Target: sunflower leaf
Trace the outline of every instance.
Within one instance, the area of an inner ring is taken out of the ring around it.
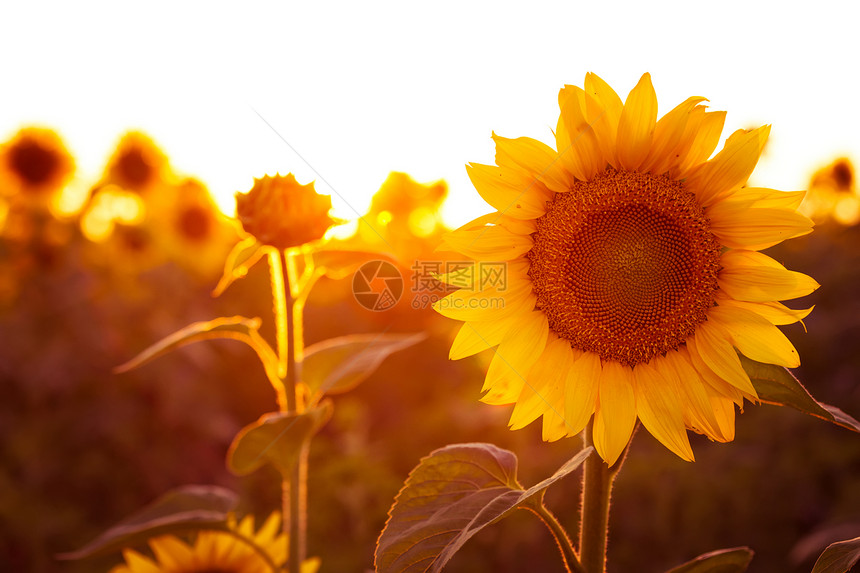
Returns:
[[[425,333],[399,334],[375,333],[377,334],[355,334],[325,340],[306,348],[302,366],[302,379],[313,395],[340,393],[350,390],[370,376],[389,355],[426,339]]]
[[[287,476],[297,461],[302,449],[316,432],[328,421],[332,414],[333,408],[331,401],[324,401],[318,406],[309,409],[302,413],[269,413],[262,416],[255,422],[242,429],[235,437],[228,451],[227,462],[229,470],[238,475],[249,474],[266,463],[271,463],[282,475]]]
[[[326,276],[333,279],[341,279],[353,273],[365,263],[372,261],[383,260],[394,261],[394,257],[388,254],[375,251],[341,250],[326,248],[313,251],[313,257],[315,266],[323,271]]]
[[[741,362],[762,402],[775,405],[787,406],[854,431],[860,433],[860,422],[836,407],[821,403],[815,400],[797,379],[786,368],[774,365],[757,362],[739,354]]]
[[[746,547],[737,547],[726,549],[718,550],[701,555],[692,560],[670,570],[666,573],[741,573],[747,570],[754,554],[752,550]]]
[[[251,319],[240,316],[218,318],[208,321],[194,323],[166,337],[152,345],[127,362],[115,368],[113,372],[120,373],[125,372],[141,366],[173,350],[190,343],[205,340],[221,338],[238,340],[246,343],[254,349],[263,363],[270,379],[277,379],[277,356],[265,340],[259,333],[260,319],[256,318]]]
[[[593,450],[589,447],[582,450],[552,476],[524,491],[516,479],[517,459],[513,453],[486,443],[470,443],[446,446],[431,453],[413,469],[389,512],[389,518],[378,540],[375,555],[377,573],[410,572],[439,572],[465,542],[485,527],[500,520],[519,508],[540,505],[545,489],[580,466]]]
[[[860,561],[860,537],[853,539],[834,543],[828,546],[818,559],[813,568],[812,573],[845,573],[851,570],[854,565]]]
[[[235,280],[242,278],[247,275],[249,269],[261,259],[267,252],[267,248],[254,237],[248,237],[236,244],[228,255],[225,264],[224,273],[216,286],[213,290],[212,295],[216,297],[223,293]]]
[[[108,553],[141,543],[152,537],[196,529],[225,529],[228,516],[238,505],[238,497],[234,492],[218,486],[187,485],[169,491],[147,506],[121,521],[79,550],[58,555],[59,559],[70,560],[79,559]]]

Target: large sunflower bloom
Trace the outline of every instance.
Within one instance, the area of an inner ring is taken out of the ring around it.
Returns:
[[[252,516],[246,516],[241,522],[228,524],[233,533],[218,531],[199,531],[192,546],[174,536],[162,536],[148,540],[155,557],[155,561],[133,550],[124,550],[123,555],[126,563],[112,569],[110,573],[206,573],[215,571],[225,573],[272,573],[272,562],[279,568],[287,559],[287,538],[280,530],[280,513],[273,513],[258,531],[254,532],[254,521]],[[302,564],[301,573],[313,573],[319,568],[319,559],[308,559]],[[262,557],[261,551],[268,556],[269,561]]]
[[[557,150],[530,138],[508,139],[496,136],[496,166],[469,164],[467,171],[479,194],[496,210],[447,235],[442,247],[475,259],[478,269],[489,262],[506,261],[507,281],[478,281],[474,289],[459,290],[435,304],[441,314],[465,322],[454,341],[449,355],[455,360],[497,345],[485,380],[483,402],[515,405],[509,426],[520,429],[543,415],[543,439],[552,440],[580,433],[593,417],[594,444],[601,457],[611,466],[624,450],[638,418],[657,439],[685,460],[693,460],[687,428],[721,442],[734,438],[734,406],[758,398],[735,350],[754,360],[789,367],[799,366],[798,352],[776,326],[800,321],[809,312],[792,310],[777,302],[807,295],[819,286],[811,277],[788,270],[760,250],[811,231],[812,222],[795,211],[803,195],[745,186],[766,142],[770,126],[734,132],[714,157],[726,113],[706,111],[703,97],[690,97],[657,121],[657,99],[647,72],[624,101],[594,73],[585,77],[585,89],[566,85],[558,95],[561,112],[555,135]]]

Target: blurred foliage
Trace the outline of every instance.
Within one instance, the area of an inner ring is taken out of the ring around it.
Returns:
[[[11,571],[100,571],[119,561],[119,557],[59,563],[53,555],[78,548],[171,488],[186,484],[218,484],[240,492],[244,511],[262,518],[280,505],[280,479],[270,467],[239,479],[226,471],[225,456],[235,432],[275,407],[275,395],[251,349],[227,340],[191,345],[129,373],[115,374],[111,370],[157,340],[192,322],[236,314],[264,317],[262,334],[273,342],[268,270],[259,264],[216,299],[211,296],[230,248],[240,239],[234,223],[219,215],[201,182],[178,176],[154,143],[141,133],[124,136],[100,177],[73,209],[66,208],[69,161],[53,162],[66,170],[53,176],[54,188],[39,187],[37,201],[29,197],[9,159],[14,137],[0,152],[0,301],[0,436],[0,569]],[[306,307],[306,344],[351,333],[427,331],[426,341],[389,357],[372,377],[350,393],[335,396],[334,416],[315,440],[310,453],[308,554],[322,556],[322,572],[361,571],[372,568],[373,550],[390,505],[410,470],[432,450],[454,442],[491,442],[517,453],[521,483],[533,484],[551,474],[582,447],[578,438],[545,445],[536,426],[512,433],[506,429],[509,410],[477,402],[488,356],[454,362],[446,358],[457,324],[436,315],[419,295],[433,289],[435,283],[416,280],[416,261],[440,261],[434,250],[444,229],[437,211],[448,190],[442,182],[421,186],[402,173],[390,175],[346,248],[375,248],[397,256],[407,287],[398,305],[384,312],[368,311],[353,299],[350,280],[321,279]],[[746,544],[756,551],[750,572],[809,571],[820,550],[860,524],[860,443],[851,433],[784,408],[748,406],[738,421],[736,441],[725,445],[695,439],[696,463],[686,464],[641,431],[616,485],[611,520],[609,562],[614,571],[661,571],[717,548]],[[805,301],[817,307],[804,324],[787,329],[805,361],[797,374],[814,396],[856,416],[860,411],[860,228],[825,217],[814,233],[769,251],[778,260],[815,278],[824,286]],[[534,516],[524,511],[478,534],[450,561],[447,571],[563,571],[553,539]],[[578,473],[548,490],[546,502],[574,534],[578,517]]]

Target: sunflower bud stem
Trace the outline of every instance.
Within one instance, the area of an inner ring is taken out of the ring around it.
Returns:
[[[277,344],[279,360],[279,372],[283,381],[283,395],[279,397],[279,407],[282,412],[297,412],[297,387],[301,362],[297,357],[302,355],[302,307],[301,301],[295,299],[291,290],[295,271],[294,265],[289,261],[287,251],[279,249],[270,254],[270,260],[276,325]],[[307,452],[305,448],[289,475],[283,482],[282,489],[284,527],[288,540],[288,553],[287,570],[296,573],[300,572],[300,565],[304,558],[305,546],[306,510]]]

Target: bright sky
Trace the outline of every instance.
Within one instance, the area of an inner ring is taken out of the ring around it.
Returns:
[[[530,136],[549,142],[558,115],[557,92],[564,83],[581,85],[587,70],[602,76],[624,99],[643,71],[651,71],[662,114],[692,94],[709,97],[712,108],[729,111],[724,138],[737,128],[773,123],[770,143],[753,182],[782,189],[802,189],[814,169],[842,154],[860,160],[860,109],[856,15],[851,3],[824,1],[798,8],[783,2],[631,2],[628,6],[605,3],[349,2],[194,3],[154,1],[134,5],[116,2],[9,2],[0,6],[0,142],[26,124],[56,127],[77,159],[80,180],[95,179],[121,133],[131,128],[143,129],[165,150],[177,171],[203,179],[227,212],[233,213],[233,193],[248,190],[255,175],[294,172],[301,183],[316,179],[318,191],[332,194],[339,216],[350,219],[365,212],[372,194],[392,170],[405,171],[420,181],[448,180],[452,199],[446,207],[445,218],[455,226],[489,210],[465,177],[465,162],[493,163],[492,131],[508,137]]]

